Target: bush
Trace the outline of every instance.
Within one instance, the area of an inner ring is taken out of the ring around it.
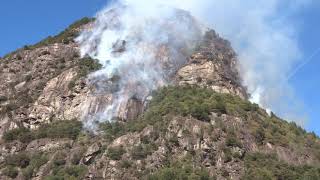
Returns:
[[[229,173],[226,169],[222,169],[221,171],[221,175],[226,178],[228,178],[230,174]],[[261,180],[262,180],[262,179],[261,178]]]
[[[46,155],[40,154],[36,154],[31,157],[31,162],[30,160],[29,166],[24,169],[23,170],[23,174],[26,179],[31,179],[35,171],[36,172],[37,172],[41,166],[48,162],[48,157]]]
[[[11,166],[24,168],[28,166],[30,162],[30,157],[25,153],[23,152],[21,153],[10,155],[5,158],[5,162],[6,166]]]
[[[106,123],[101,123],[99,126],[100,130],[103,132],[104,136],[107,140],[111,141],[120,136],[124,134],[125,134],[126,130],[125,129],[125,125],[120,122],[104,122]]]
[[[61,166],[66,164],[66,159],[67,155],[66,154],[62,152],[58,152],[55,156],[53,160],[53,164],[56,166]]]
[[[265,132],[263,128],[261,127],[260,127],[255,131],[254,135],[256,140],[258,144],[262,145],[265,139]]]
[[[212,180],[217,178],[213,177],[210,177],[209,173],[203,168],[193,168],[190,164],[192,163],[189,161],[181,161],[176,163],[175,163],[157,170],[155,173],[149,175],[148,174],[146,179],[151,180],[179,180],[185,179],[204,180]]]
[[[226,138],[226,146],[233,147],[242,147],[242,146],[241,142],[237,139],[235,135],[231,134],[228,134]]]
[[[150,118],[147,116],[160,115],[165,115],[171,113],[184,116],[192,115],[194,117],[200,120],[208,121],[211,112],[222,113],[230,112],[230,115],[245,114],[244,112],[248,111],[255,110],[256,106],[246,101],[242,100],[238,97],[227,94],[221,94],[217,93],[210,89],[195,87],[188,86],[184,87],[165,87],[161,89],[153,94],[153,98],[150,104],[150,108],[146,115],[146,118]],[[232,111],[228,109],[233,105],[238,108]]]
[[[39,127],[39,128],[36,133],[38,139],[39,138],[68,138],[73,139],[75,140],[81,131],[82,127],[82,122],[74,120],[69,121],[67,120],[63,121],[57,121],[49,124],[45,124]]]
[[[69,83],[68,88],[71,89],[75,86],[77,80],[78,80],[83,77],[85,77],[92,72],[96,71],[102,68],[102,65],[95,59],[90,58],[92,57],[87,56],[79,60],[78,67],[78,72],[77,76],[73,78],[71,82]]]
[[[248,153],[245,157],[245,175],[243,179],[253,180],[260,179],[309,179],[311,175],[311,177],[316,177],[317,180],[320,176],[320,167],[313,167],[305,165],[296,165],[298,166],[288,164],[278,159],[277,155],[272,154],[252,153]]]
[[[140,131],[149,125],[153,126],[158,130],[160,135],[166,131],[168,120],[164,118],[167,115],[171,115],[192,116],[203,121],[209,121],[211,112],[221,113],[225,113],[229,112],[233,115],[241,114],[244,115],[248,110],[252,111],[256,110],[257,106],[232,95],[217,93],[210,89],[189,86],[181,87],[169,86],[171,87],[165,87],[153,93],[153,98],[149,104],[148,109],[144,114],[135,121],[131,121],[125,124],[111,123],[107,123],[102,126],[102,129],[108,138],[112,139],[127,132],[131,132]],[[232,111],[228,109],[233,105],[239,107]],[[120,130],[113,130],[118,129]]]
[[[50,36],[45,39],[34,45],[28,46],[28,50],[30,50],[43,46],[50,45],[48,44],[61,43],[68,44],[68,43],[73,41],[73,40],[78,34],[76,31],[76,29],[87,23],[94,21],[94,19],[85,17],[77,21],[71,25],[66,29],[54,37]]]
[[[24,143],[28,143],[35,139],[46,138],[54,138],[52,139],[65,138],[76,139],[79,134],[80,134],[82,127],[82,122],[74,120],[69,121],[65,120],[66,121],[59,121],[48,124],[44,124],[40,126],[37,130],[29,131],[31,130],[23,127],[15,129],[5,132],[3,138],[6,142],[10,142],[15,140],[19,140],[19,141]]]
[[[66,174],[72,177],[78,177],[76,178],[84,177],[86,173],[87,169],[85,166],[79,165],[81,166],[71,166],[66,168],[65,171]]]
[[[34,135],[29,129],[22,127],[23,128],[19,128],[8,131],[4,133],[3,138],[6,142],[10,142],[15,140],[19,140],[20,142],[27,143],[33,140],[34,139]]]
[[[100,124],[100,128],[104,133],[105,137],[110,141],[128,132],[140,131],[149,125],[154,126],[154,128],[158,130],[158,136],[167,131],[166,130],[167,124],[169,120],[165,118],[168,115],[175,115],[188,116],[190,115],[200,120],[208,121],[210,116],[211,112],[221,113],[225,113],[229,112],[233,115],[241,114],[243,115],[248,111],[253,111],[257,110],[258,106],[231,95],[217,93],[210,89],[187,86],[185,87],[165,87],[153,93],[153,98],[149,104],[148,109],[145,113],[136,120],[125,123],[111,122]],[[230,111],[231,104],[232,106],[238,106],[234,110]]]
[[[34,172],[36,171],[44,164],[48,161],[48,159],[46,155],[35,153],[37,154],[32,155],[28,154],[25,152],[21,152],[21,153],[10,155],[5,158],[5,165],[9,171],[7,172],[11,174],[10,176],[8,175],[10,177],[15,174],[13,172],[15,171],[17,167],[22,168],[23,168],[22,171],[23,175],[26,179],[30,179],[33,175]]]
[[[155,148],[155,146],[151,144],[141,144],[137,146],[134,146],[132,150],[131,155],[133,159],[138,160],[144,159],[149,155],[150,155],[154,152]]]
[[[32,76],[33,75],[29,74],[25,76],[25,80],[26,82],[30,82],[32,80]]]
[[[102,68],[102,65],[97,61],[99,60],[93,59],[91,58],[87,56],[88,57],[85,57],[79,60],[79,72],[78,76],[83,77],[87,76],[90,72],[93,72],[98,70]]]
[[[12,166],[10,166],[6,167],[3,171],[3,173],[4,175],[14,179],[15,178],[17,177],[18,173],[18,172],[17,168],[16,168]]]
[[[131,162],[127,160],[122,160],[120,163],[120,167],[126,169],[130,168],[132,163],[133,162]]]
[[[86,151],[85,148],[82,148],[78,150],[72,154],[71,159],[71,163],[74,165],[78,165],[80,163],[81,159]]]
[[[57,171],[53,173],[53,175],[46,177],[45,180],[62,180],[66,179],[71,180],[84,179],[87,172],[87,167],[83,165],[79,165],[75,166],[70,166],[63,168],[61,168]]]
[[[107,155],[110,159],[115,160],[120,160],[122,156],[125,152],[125,149],[121,146],[119,147],[113,147],[115,148],[110,147],[107,152]]]
[[[224,162],[227,163],[232,161],[232,154],[230,149],[228,148],[226,148],[222,151],[224,151]]]
[[[0,102],[4,102],[8,100],[9,99],[5,96],[0,96]]]

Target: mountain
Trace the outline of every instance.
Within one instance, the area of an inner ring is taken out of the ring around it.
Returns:
[[[92,73],[102,68],[98,61],[87,56],[81,57],[78,43],[74,40],[83,29],[90,29],[93,19],[85,18],[76,22],[57,36],[50,37],[32,46],[26,46],[0,59],[0,133],[1,137],[0,152],[0,179],[160,179],[311,179],[320,179],[320,140],[314,133],[309,133],[294,123],[290,123],[268,113],[257,105],[249,102],[245,87],[241,86],[241,81],[237,68],[237,57],[229,42],[220,37],[212,30],[207,31],[184,65],[173,74],[170,85],[155,90],[145,102],[133,96],[122,107],[115,121],[100,123],[97,132],[86,131],[82,123],[87,115],[96,114],[102,111],[113,97],[111,92],[116,91],[120,74],[104,81],[109,90],[97,93],[96,78],[86,78]],[[114,48],[121,52],[124,42]]]

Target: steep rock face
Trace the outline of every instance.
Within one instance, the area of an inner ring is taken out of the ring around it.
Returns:
[[[227,93],[239,96],[244,99],[247,99],[247,95],[245,90],[243,86],[241,85],[241,81],[237,69],[237,61],[235,53],[231,47],[229,42],[221,38],[212,30],[206,33],[203,40],[194,54],[190,58],[188,63],[177,72],[177,83],[180,85],[198,85],[202,87],[207,87],[211,88],[217,92],[223,93]]]
[[[78,45],[75,43],[74,39],[83,28],[89,29],[93,19],[84,18],[71,25],[65,30],[56,36],[52,37],[51,36],[32,46],[26,46],[0,59],[0,129],[0,138],[5,130],[11,129],[20,126],[30,127],[31,128],[36,127],[41,123],[48,123],[50,119],[54,118],[59,119],[79,118],[80,112],[78,104],[86,99],[86,93],[88,89],[85,84],[85,77],[88,72],[87,68],[83,71],[82,58],[80,58]],[[69,87],[72,82],[72,88],[66,88]]]
[[[81,117],[82,111],[82,103],[84,103],[87,97],[88,88],[83,84],[75,87],[74,91],[70,91],[69,84],[73,80],[77,73],[71,69],[65,71],[58,76],[50,80],[46,85],[43,91],[31,108],[31,112],[28,117],[30,118],[26,121],[26,125],[28,125],[33,129],[33,125],[38,125],[42,123],[46,123],[53,119],[77,119]]]
[[[17,125],[20,125],[38,119],[32,113],[32,111],[37,112],[36,108],[40,109],[41,104],[40,102],[47,98],[47,101],[52,95],[52,91],[61,92],[65,91],[64,86],[58,83],[54,84],[52,79],[61,74],[68,74],[67,72],[78,62],[79,58],[77,47],[75,44],[54,44],[42,47],[31,50],[21,50],[2,59],[1,60],[1,65],[2,73],[0,73],[1,80],[0,87],[1,91],[0,92],[2,99],[0,108],[1,112],[0,118],[2,123],[8,119]],[[8,123],[4,123],[0,128],[0,134],[2,134],[4,129],[6,129],[10,126]],[[59,80],[68,82],[72,75],[70,74],[64,78],[66,78],[67,79]],[[42,111],[49,111],[48,109],[42,108]],[[45,115],[48,120],[49,116]]]
[[[2,59],[1,68],[3,70],[1,74],[0,92],[1,100],[1,119],[0,136],[7,129],[22,125],[29,128],[34,128],[43,123],[47,123],[55,119],[84,119],[94,118],[94,114],[102,114],[106,112],[108,107],[113,100],[112,93],[112,89],[103,91],[97,90],[95,84],[97,83],[102,84],[94,79],[87,81],[83,75],[79,78],[81,68],[79,64],[82,60],[79,56],[79,45],[72,41],[65,43],[65,38],[60,41],[53,44],[46,44],[32,48],[26,47]],[[218,92],[234,94],[246,99],[245,89],[241,86],[239,77],[237,72],[236,57],[229,43],[217,36],[214,31],[208,31],[194,53],[190,58],[188,63],[177,72],[174,82],[179,85],[198,85],[204,87],[209,87]],[[145,103],[138,99],[132,98],[125,104],[120,105],[119,118],[125,120],[132,120],[139,116],[143,111],[145,107]],[[112,78],[109,82],[105,82],[107,87],[111,87],[114,80]],[[77,27],[71,31],[79,32],[83,27]],[[91,25],[85,25],[86,29]],[[70,83],[74,84],[70,89]]]

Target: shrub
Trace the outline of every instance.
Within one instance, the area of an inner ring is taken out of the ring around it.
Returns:
[[[22,127],[23,128],[19,128],[8,131],[4,133],[3,138],[6,142],[10,142],[15,140],[19,140],[20,142],[27,143],[33,140],[34,139],[34,135],[29,129]]]
[[[71,166],[66,168],[65,171],[66,174],[72,177],[78,177],[76,178],[84,177],[85,173],[86,175],[87,168],[85,166],[79,165],[81,166]]]
[[[234,134],[228,134],[226,138],[226,146],[233,147],[242,147],[242,145],[240,141],[238,140]]]
[[[67,156],[66,154],[62,152],[59,152],[54,156],[53,163],[56,167],[57,166],[61,166],[66,164],[66,156]]]
[[[165,87],[153,93],[153,98],[149,104],[148,109],[144,114],[135,121],[131,121],[121,126],[121,130],[114,132],[112,129],[116,127],[118,129],[119,124],[107,124],[104,128],[108,137],[115,137],[123,133],[128,132],[140,131],[149,125],[154,126],[159,132],[159,134],[166,132],[166,129],[168,121],[165,117],[167,115],[175,115],[188,116],[190,115],[202,121],[208,121],[210,116],[211,112],[221,113],[225,113],[229,112],[235,115],[240,114],[244,115],[246,111],[251,111],[256,110],[257,106],[232,95],[217,93],[210,89],[188,86],[182,87],[168,86],[170,87]],[[228,110],[231,106],[232,105],[239,107],[232,111]]]
[[[307,179],[311,176],[312,177],[320,177],[320,167],[314,167],[303,165],[296,165],[298,166],[288,164],[279,159],[276,155],[272,154],[252,153],[248,153],[245,157],[245,175],[243,179],[253,180],[258,179]],[[319,178],[314,178],[317,179]]]
[[[263,128],[261,127],[259,127],[254,133],[255,138],[258,144],[262,145],[265,139],[265,132]]]
[[[154,152],[155,148],[155,146],[151,144],[140,144],[140,145],[133,147],[131,154],[132,158],[136,160],[139,160],[144,159],[149,155],[150,155]]]
[[[19,141],[24,143],[28,143],[35,139],[46,138],[52,138],[56,139],[61,138],[65,138],[76,139],[79,134],[80,134],[82,127],[82,123],[79,121],[74,120],[68,121],[69,120],[65,120],[63,121],[59,121],[48,124],[44,124],[42,125],[36,130],[30,131],[32,130],[23,127],[14,129],[9,131],[5,132],[3,137],[6,142],[10,142],[15,140],[19,140]]]
[[[32,50],[39,47],[48,45],[56,43],[62,43],[67,44],[74,41],[74,37],[75,39],[78,35],[78,31],[77,29],[83,25],[87,24],[95,20],[94,18],[90,18],[86,17],[77,21],[72,24],[66,29],[57,35],[52,37],[53,36],[50,36],[43,40],[33,45],[26,45],[22,47],[22,48],[10,53],[5,55],[3,58],[12,58],[13,55],[22,49],[25,50]]]
[[[132,163],[133,162],[131,162],[127,160],[123,160],[121,161],[120,162],[120,167],[126,169],[130,168]]]
[[[166,129],[169,119],[163,118],[169,115],[175,115],[188,116],[190,115],[200,120],[208,121],[210,116],[211,112],[221,113],[225,113],[229,112],[233,115],[241,114],[243,115],[248,111],[253,111],[257,110],[258,106],[231,95],[217,93],[210,89],[189,86],[181,87],[173,87],[165,87],[153,93],[153,98],[149,104],[148,109],[145,113],[136,120],[125,123],[125,124],[117,122],[109,122],[100,124],[100,128],[104,133],[105,137],[110,141],[128,132],[140,131],[149,125],[153,126],[158,132],[158,136],[166,132]],[[228,109],[232,106],[236,108],[232,111]],[[238,142],[236,142],[239,146]]]
[[[123,124],[119,122],[107,122],[105,123],[101,123],[99,127],[100,127],[100,129],[103,133],[106,139],[110,141],[111,141],[120,136],[124,134],[125,132],[125,128],[124,124]]]
[[[221,175],[226,178],[228,178],[230,174],[229,173],[226,169],[222,169],[221,171]]]
[[[92,72],[96,71],[102,68],[102,65],[95,59],[90,58],[92,57],[87,56],[79,60],[78,67],[78,73],[76,77],[72,79],[68,85],[69,90],[70,89],[74,88],[75,85],[77,80],[78,80],[82,77],[85,77]]]
[[[69,120],[65,120],[63,121],[57,121],[49,124],[45,124],[39,127],[39,129],[35,132],[37,138],[68,138],[73,139],[75,140],[81,131],[82,127],[82,122],[75,120],[67,121]]]
[[[32,80],[32,76],[33,75],[29,74],[25,76],[25,80],[26,82],[30,82]]]
[[[227,94],[221,94],[217,93],[210,89],[195,87],[187,86],[185,87],[165,87],[154,93],[152,103],[151,101],[150,106],[158,109],[158,114],[163,115],[170,113],[173,113],[181,115],[191,115],[200,120],[208,120],[209,116],[211,112],[224,113],[230,111],[231,115],[239,113],[243,114],[243,112],[254,110],[256,106],[246,101],[244,101],[237,97]],[[233,111],[227,109],[232,105],[238,108]]]
[[[11,102],[5,106],[5,111],[8,112],[6,113],[11,112],[15,110],[19,108],[18,107],[15,103]]]
[[[68,87],[70,90],[74,88],[76,85],[76,81],[77,80],[73,79],[69,82]]]
[[[87,172],[87,167],[83,165],[78,165],[76,166],[72,165],[74,166],[70,166],[63,168],[61,168],[55,172],[50,176],[46,177],[45,180],[62,180],[67,179],[69,180],[84,179]]]
[[[227,163],[232,161],[232,154],[230,149],[228,148],[226,148],[222,151],[224,151],[224,162]]]
[[[25,50],[31,50],[31,48],[27,45],[26,45],[22,48]]]
[[[102,68],[102,66],[103,65],[99,64],[98,60],[94,59],[91,58],[87,56],[88,57],[85,57],[79,60],[79,65],[78,63],[79,69],[78,76],[83,77],[87,76],[90,72],[93,72],[98,70]]]
[[[9,99],[5,96],[0,96],[0,102],[4,102],[8,100]]]
[[[86,148],[82,148],[78,150],[72,154],[71,159],[71,163],[74,165],[76,165],[80,163],[80,161],[84,154],[86,150],[84,149]]]
[[[113,160],[120,160],[122,156],[125,152],[125,149],[121,146],[117,147],[113,147],[113,148],[111,147],[108,149],[107,154],[108,157]]]
[[[170,143],[176,146],[180,145],[179,144],[179,140],[177,135],[172,135],[169,140]]]
[[[14,179],[15,178],[17,177],[18,173],[18,172],[17,168],[16,168],[12,166],[10,166],[6,167],[3,171],[3,173],[4,175]]]
[[[20,153],[11,155],[6,157],[5,160],[5,166],[7,167],[8,171],[11,175],[9,177],[13,176],[14,173],[13,173],[16,169],[16,167],[23,168],[22,172],[24,177],[27,179],[29,179],[34,175],[32,174],[36,171],[44,164],[48,161],[48,159],[45,155],[41,154],[37,154],[37,153],[33,155],[27,154],[26,152],[22,152]]]
[[[146,179],[151,180],[166,180],[185,179],[204,180],[210,180],[217,179],[214,177],[210,177],[209,173],[204,169],[200,167],[199,168],[195,168],[191,166],[190,165],[190,161],[180,161],[165,167],[161,168],[152,174],[148,175]]]
[[[23,170],[23,174],[26,179],[31,179],[33,175],[34,172],[38,171],[39,168],[43,165],[48,162],[48,159],[46,155],[40,154],[36,153],[38,154],[36,154],[31,157],[31,162],[30,160],[29,166],[24,169]]]
[[[30,158],[29,157],[26,153],[23,152],[21,153],[10,155],[5,158],[5,162],[6,166],[11,166],[24,168],[28,166],[30,162]]]
[[[61,43],[68,44],[68,43],[73,41],[73,40],[78,34],[76,31],[76,29],[87,23],[94,21],[94,19],[85,17],[77,21],[71,25],[66,29],[54,37],[50,36],[45,39],[34,45],[28,46],[28,50],[30,50],[43,46],[50,45],[48,44]]]

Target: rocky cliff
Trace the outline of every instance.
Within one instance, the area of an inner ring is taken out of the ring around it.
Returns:
[[[320,179],[320,140],[314,133],[308,133],[293,123],[289,123],[273,115],[269,116],[263,109],[247,101],[247,95],[237,71],[237,58],[229,42],[221,38],[212,30],[207,32],[185,64],[173,76],[169,87],[162,88],[151,94],[145,102],[133,97],[127,103],[121,106],[121,121],[100,123],[98,133],[94,134],[84,131],[82,124],[87,118],[104,110],[113,98],[111,92],[116,89],[117,76],[104,82],[108,90],[101,92],[96,85],[97,79],[86,77],[102,67],[97,61],[88,57],[80,58],[79,45],[73,40],[82,28],[90,28],[91,19],[86,18],[77,22],[58,35],[48,38],[33,46],[26,46],[0,59],[0,133],[1,137],[0,154],[1,179],[178,179]]]

